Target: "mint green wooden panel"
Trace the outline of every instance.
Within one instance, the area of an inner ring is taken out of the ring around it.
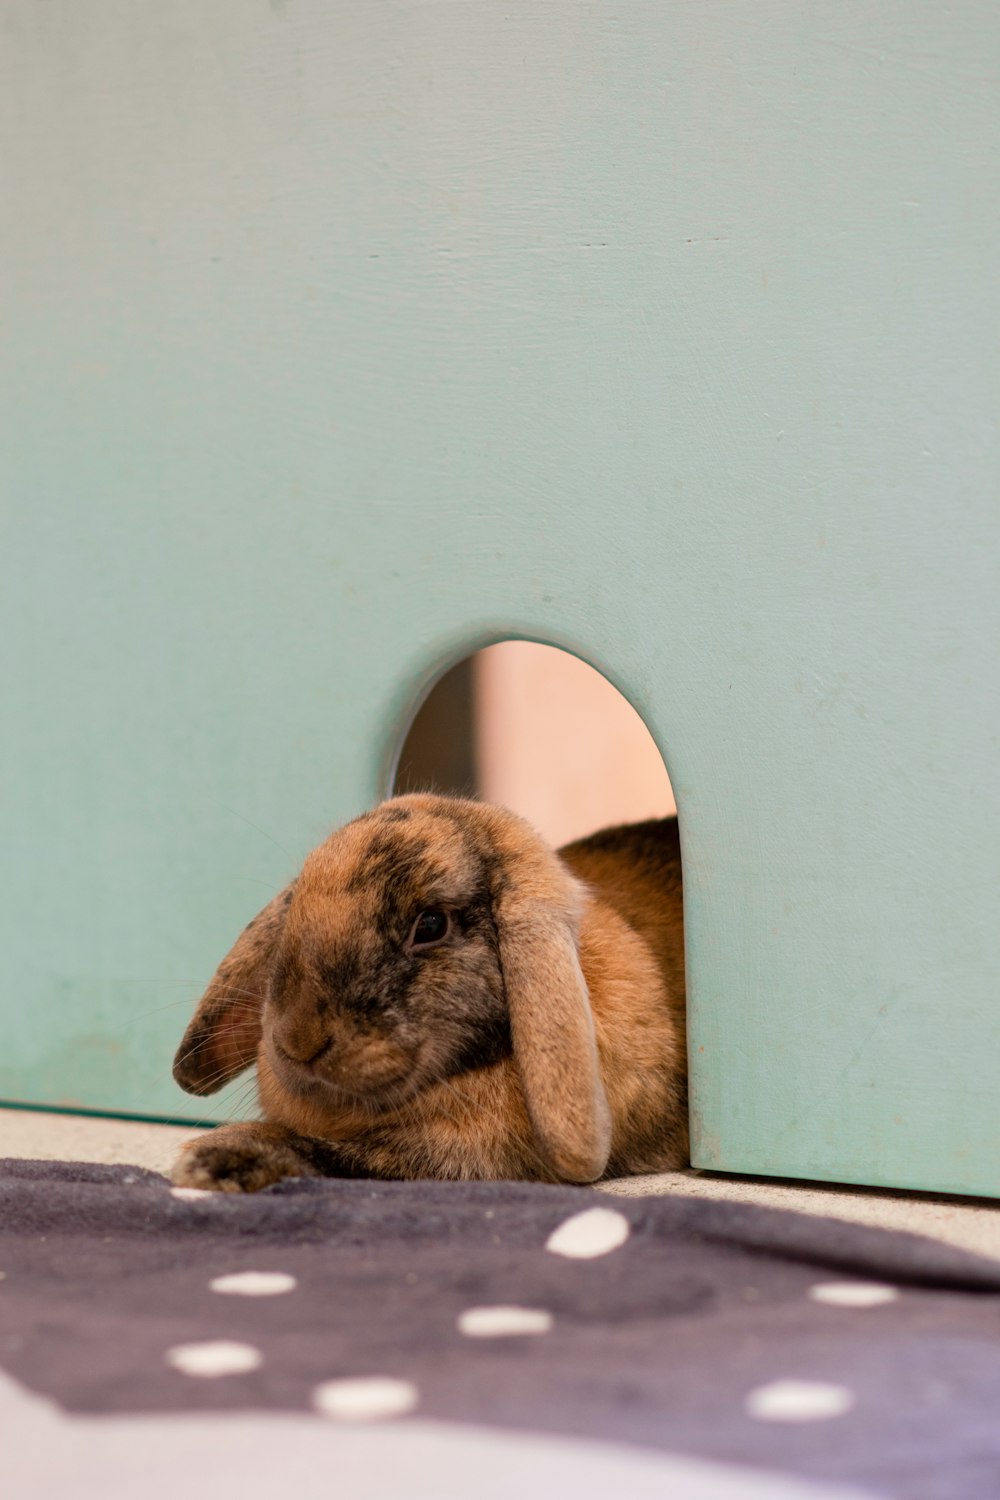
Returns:
[[[199,1112],[169,1084],[168,1062],[188,1005],[232,935],[325,831],[383,788],[402,722],[436,671],[468,647],[512,633],[567,645],[606,671],[641,710],[663,746],[682,812],[688,897],[696,1163],[705,1167],[999,1194],[1000,779],[998,434],[1000,14],[994,5],[866,4],[377,4],[8,0],[0,14],[0,138],[3,142],[2,551],[0,1097],[172,1115]]]

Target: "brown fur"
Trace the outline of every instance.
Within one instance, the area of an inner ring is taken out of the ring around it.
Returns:
[[[190,1093],[210,1093],[256,1060],[262,1121],[226,1125],[190,1143],[174,1170],[176,1183],[232,1191],[254,1190],[293,1175],[591,1180],[607,1174],[674,1168],[687,1160],[682,887],[676,819],[604,831],[554,853],[526,823],[503,809],[460,799],[418,795],[393,799],[337,831],[308,857],[298,878],[251,922],[215,974],[177,1053],[174,1076]],[[412,923],[422,909],[449,913],[450,931],[441,943],[413,947]]]

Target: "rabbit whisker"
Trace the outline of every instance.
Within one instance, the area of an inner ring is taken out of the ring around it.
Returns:
[[[213,1088],[232,1076],[232,1070],[228,1065],[224,1065],[201,1081],[203,1092],[208,1093],[212,1092]],[[180,1066],[190,1058],[197,1050],[197,1044],[176,1060],[176,1065]]]
[[[221,802],[217,804],[226,812],[242,821],[271,842],[277,848],[290,859],[294,858],[290,851],[281,844],[269,833],[243,814]]]
[[[133,1022],[143,1019],[154,1014],[159,1014],[165,1011],[185,1006],[192,1009],[190,999],[187,998],[156,1007],[152,1007],[137,1013],[131,1018]],[[246,1011],[253,1012],[258,1010],[263,1002],[259,996],[249,1000],[240,1000],[237,993],[237,998],[232,1008],[236,1009],[242,1007]],[[246,995],[252,996],[252,992],[244,991]],[[257,1003],[252,1003],[255,998]]]

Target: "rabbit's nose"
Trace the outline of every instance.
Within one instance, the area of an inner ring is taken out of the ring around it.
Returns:
[[[278,1049],[287,1059],[305,1066],[311,1065],[320,1059],[329,1049],[333,1045],[330,1040],[325,1041],[318,1049],[308,1055],[302,1055],[298,1052],[293,1050],[285,1043],[276,1038],[276,1045]]]
[[[330,1036],[314,1019],[276,1026],[273,1040],[278,1050],[287,1059],[304,1066],[316,1062],[332,1044]]]

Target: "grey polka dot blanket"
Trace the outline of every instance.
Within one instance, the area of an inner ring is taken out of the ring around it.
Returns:
[[[589,1190],[518,1183],[388,1183],[297,1179],[253,1196],[196,1194],[137,1168],[0,1161],[0,1364],[8,1399],[43,1399],[80,1441],[89,1419],[159,1422],[183,1446],[184,1418],[227,1420],[258,1414],[294,1422],[296,1455],[311,1449],[310,1429],[352,1431],[339,1452],[361,1465],[363,1496],[423,1494],[413,1434],[460,1432],[488,1452],[501,1435],[530,1440],[535,1478],[559,1456],[553,1484],[589,1453],[573,1494],[609,1493],[600,1465],[613,1454],[628,1495],[653,1495],[879,1495],[911,1500],[980,1500],[1000,1494],[1000,1265],[918,1238],[771,1210],[679,1197],[624,1199]],[[534,1495],[533,1488],[490,1489],[504,1467],[498,1458],[455,1493]],[[16,1498],[60,1492],[38,1484],[38,1442]],[[375,1481],[390,1452],[414,1484]],[[108,1469],[94,1493],[115,1494]],[[432,1491],[451,1494],[438,1472]]]

